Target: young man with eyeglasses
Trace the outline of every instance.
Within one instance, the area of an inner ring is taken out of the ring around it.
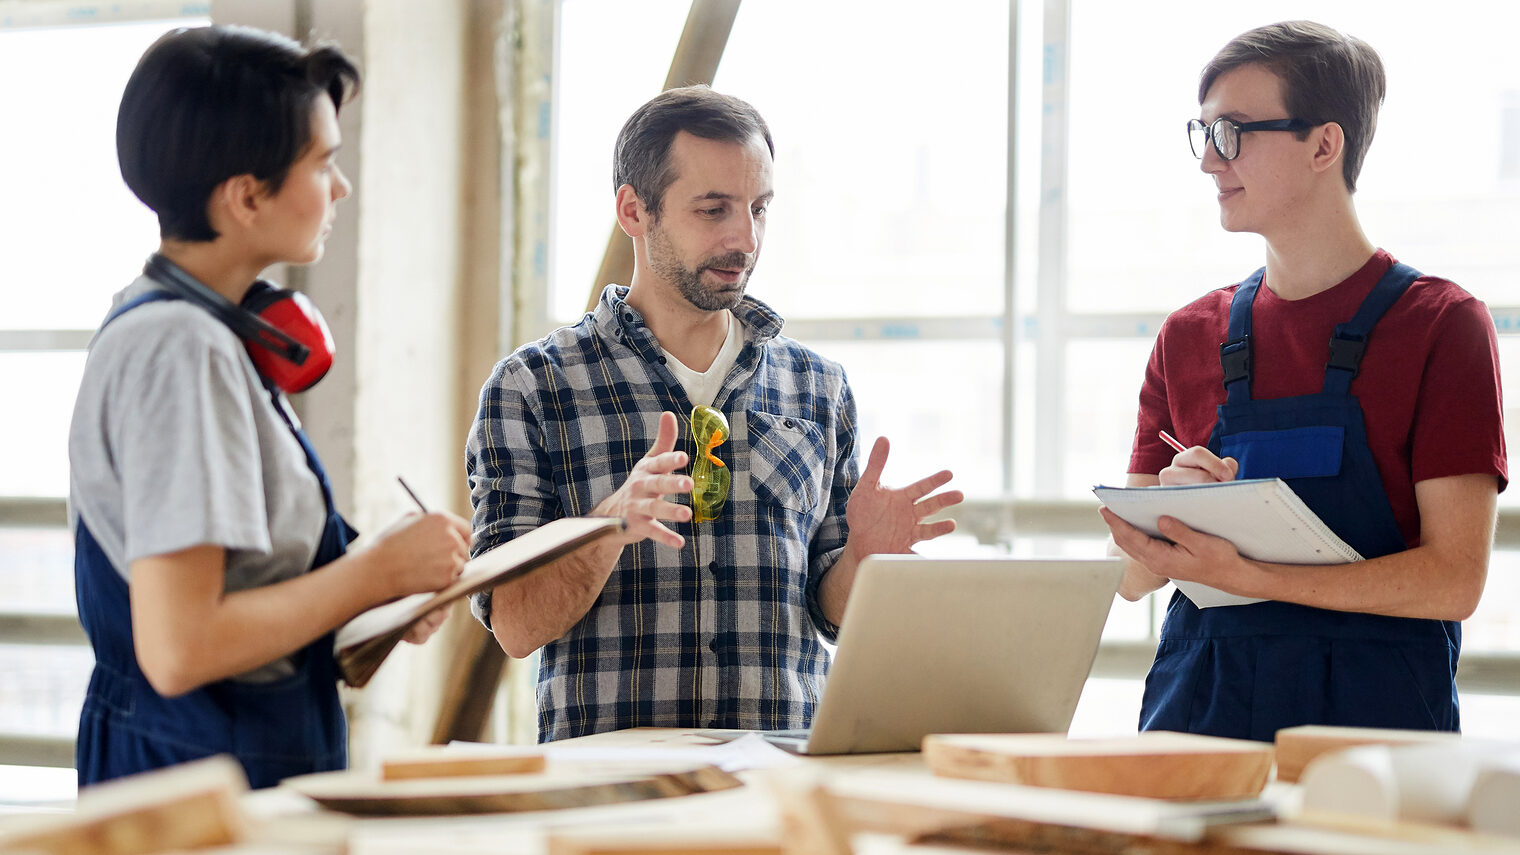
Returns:
[[[473,610],[512,657],[543,650],[538,687],[541,741],[638,726],[786,729],[809,726],[829,663],[822,641],[835,636],[859,560],[870,554],[908,552],[914,543],[950,532],[954,522],[922,520],[962,499],[958,490],[929,495],[951,479],[947,470],[892,490],[878,480],[889,450],[881,438],[857,475],[855,403],[841,367],[780,334],[783,319],[744,291],[762,245],[772,191],[772,140],[767,126],[752,105],[701,86],[666,91],[633,113],[617,139],[614,168],[617,221],[634,242],[635,266],[629,286],[607,285],[593,313],[502,360],[485,385],[466,451],[478,553],[563,515],[620,516],[627,530],[475,600]]]
[[[1459,730],[1455,677],[1462,621],[1474,611],[1484,586],[1496,518],[1496,496],[1508,481],[1495,331],[1485,305],[1449,281],[1416,272],[1370,242],[1360,227],[1352,196],[1386,88],[1382,63],[1369,45],[1316,23],[1286,22],[1251,30],[1228,43],[1203,70],[1199,90],[1201,116],[1188,124],[1194,152],[1216,184],[1224,229],[1255,232],[1266,241],[1266,266],[1239,284],[1213,291],[1167,318],[1144,377],[1128,483],[1139,486],[1281,476],[1338,535],[1367,560],[1336,566],[1282,566],[1244,559],[1231,543],[1163,518],[1164,539],[1150,538],[1104,510],[1116,544],[1130,558],[1120,593],[1134,600],[1174,579],[1196,582],[1262,602],[1200,609],[1181,593],[1173,594],[1142,703],[1140,727],[1269,740],[1278,728],[1306,724]],[[1158,435],[1163,429],[1193,447],[1175,454]]]

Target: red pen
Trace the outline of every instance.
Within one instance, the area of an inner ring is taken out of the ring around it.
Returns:
[[[1161,439],[1178,452],[1184,452],[1188,450],[1183,444],[1164,430],[1157,431]]]

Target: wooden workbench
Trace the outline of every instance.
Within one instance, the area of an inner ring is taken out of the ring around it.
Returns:
[[[919,753],[808,758],[761,753],[743,757],[765,767],[736,772],[743,786],[692,795],[560,810],[444,816],[356,817],[325,810],[298,793],[284,788],[248,793],[238,802],[253,831],[244,844],[210,851],[226,855],[373,855],[523,853],[530,855],[607,851],[626,853],[645,843],[702,840],[709,845],[700,852],[772,854],[805,835],[847,842],[858,855],[884,855],[967,852],[948,845],[951,840],[1010,851],[1071,852],[1099,855],[1144,851],[1161,855],[1244,855],[1248,853],[1302,853],[1306,855],[1411,855],[1433,852],[1520,852],[1520,840],[1481,838],[1457,830],[1432,827],[1348,827],[1334,830],[1273,823],[1212,828],[1200,843],[1179,843],[1179,821],[1201,835],[1196,805],[932,776]],[[673,758],[722,743],[711,731],[637,728],[546,745],[553,766],[557,751]],[[1263,798],[1286,807],[1298,792],[1293,785],[1271,783]],[[789,850],[836,855],[847,850],[819,845]],[[940,831],[939,844],[912,843],[921,834]],[[611,842],[613,850],[590,849],[587,840]]]

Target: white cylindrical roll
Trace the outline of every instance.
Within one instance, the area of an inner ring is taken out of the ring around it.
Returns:
[[[1465,823],[1467,802],[1484,753],[1480,745],[1464,743],[1448,744],[1434,743],[1392,746],[1389,750],[1397,786],[1399,806],[1398,816],[1401,820],[1459,825]]]
[[[1392,821],[1398,817],[1399,803],[1398,785],[1389,749],[1387,745],[1366,745],[1320,755],[1309,763],[1300,777],[1304,810],[1346,814]]]
[[[1398,745],[1364,745],[1322,755],[1310,762],[1301,776],[1302,806],[1305,811],[1345,814],[1380,820],[1447,824],[1520,835],[1520,745],[1479,741],[1452,742]]]
[[[1520,836],[1520,755],[1508,755],[1493,762],[1480,771],[1475,781],[1467,810],[1468,823],[1474,830],[1486,833]]]

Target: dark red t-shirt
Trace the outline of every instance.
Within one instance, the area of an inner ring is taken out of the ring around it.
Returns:
[[[1496,336],[1487,306],[1448,280],[1425,276],[1415,282],[1374,327],[1351,391],[1363,408],[1369,444],[1400,529],[1411,548],[1419,542],[1419,519],[1413,484],[1426,479],[1476,473],[1497,475],[1501,491],[1508,481]],[[1139,418],[1129,472],[1154,475],[1170,463],[1175,453],[1157,435],[1163,428],[1187,445],[1206,445],[1225,397],[1218,347],[1227,339],[1229,306],[1237,285],[1212,292],[1169,315],[1158,336],[1140,393]],[[1359,271],[1334,287],[1303,300],[1285,301],[1264,286],[1257,291],[1252,318],[1252,398],[1267,399],[1320,393],[1333,327],[1349,320],[1394,259],[1379,249]]]

